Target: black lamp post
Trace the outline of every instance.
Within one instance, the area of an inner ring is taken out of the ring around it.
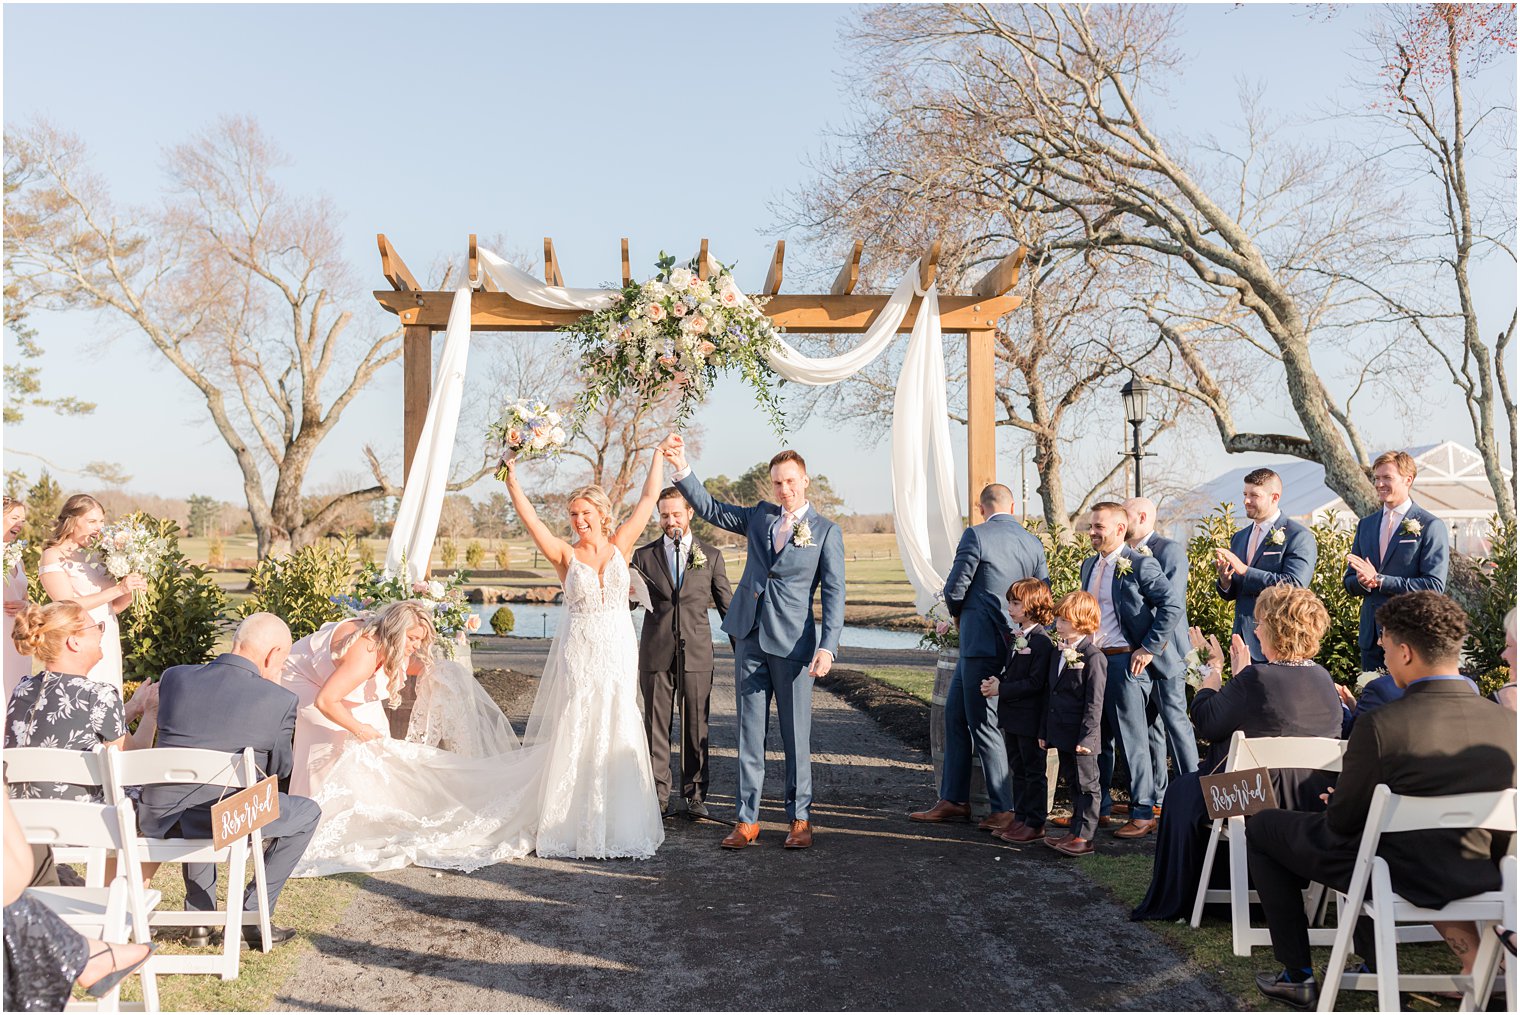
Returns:
[[[1132,446],[1130,451],[1120,453],[1134,458],[1134,497],[1142,496],[1142,482],[1141,469],[1143,457],[1153,457],[1153,454],[1142,451],[1140,428],[1146,417],[1148,395],[1151,387],[1132,375],[1130,379],[1121,389],[1126,417],[1132,428]]]

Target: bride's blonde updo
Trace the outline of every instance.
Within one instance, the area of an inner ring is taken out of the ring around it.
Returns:
[[[602,525],[604,535],[610,538],[613,532],[613,505],[608,495],[601,486],[595,484],[582,487],[573,492],[567,501],[567,507],[577,500],[585,500],[592,504],[603,516]]]
[[[17,652],[24,656],[30,656],[47,665],[58,659],[64,651],[66,638],[81,633],[96,625],[88,612],[74,602],[62,601],[43,605],[27,604],[15,616],[12,637]]]
[[[378,661],[387,678],[387,708],[399,708],[408,661],[405,651],[405,645],[410,629],[421,626],[427,632],[424,641],[415,654],[421,668],[419,678],[430,672],[432,664],[432,646],[436,638],[432,608],[427,604],[414,599],[389,603],[360,620],[355,636],[365,635],[374,643]]]

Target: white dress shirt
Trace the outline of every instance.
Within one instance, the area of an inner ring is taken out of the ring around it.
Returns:
[[[1095,637],[1096,644],[1102,648],[1127,646],[1127,640],[1121,627],[1112,593],[1112,584],[1123,548],[1122,543],[1119,548],[1095,561],[1089,579],[1087,591],[1097,599],[1100,607],[1100,628]],[[1098,581],[1101,564],[1102,580]]]
[[[692,542],[692,537],[689,531],[683,535],[679,545],[667,535],[662,538],[666,561],[672,580],[679,586],[679,582],[684,580],[685,574],[688,569]]]

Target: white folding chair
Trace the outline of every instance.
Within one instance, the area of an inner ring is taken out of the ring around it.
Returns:
[[[1230,903],[1231,913],[1233,954],[1249,957],[1253,947],[1271,945],[1270,933],[1266,927],[1253,927],[1250,922],[1250,904],[1258,900],[1256,892],[1250,889],[1247,867],[1244,817],[1212,820],[1191,918],[1191,927],[1200,927],[1204,906],[1208,903]],[[1248,738],[1238,730],[1233,734],[1224,772],[1232,772],[1255,768],[1293,768],[1340,772],[1346,741],[1331,738],[1299,737]],[[1228,840],[1229,889],[1210,889],[1209,884],[1221,836]],[[1312,920],[1320,908],[1324,893],[1323,886],[1311,885],[1304,902]],[[1334,937],[1334,929],[1314,928],[1310,932],[1312,944],[1330,945]]]
[[[1381,835],[1421,830],[1478,828],[1513,833],[1516,829],[1516,790],[1429,797],[1400,796],[1381,784],[1374,791],[1348,891],[1340,896],[1340,918],[1317,1010],[1331,1012],[1340,989],[1377,990],[1379,1010],[1398,1011],[1400,990],[1463,990],[1462,1010],[1468,1011],[1485,1006],[1492,988],[1499,943],[1491,927],[1514,916],[1515,870],[1513,838],[1510,854],[1501,865],[1501,889],[1454,901],[1438,910],[1415,906],[1393,892],[1387,862],[1376,854]],[[1481,944],[1471,979],[1457,975],[1400,975],[1397,966],[1397,924],[1415,922],[1427,924],[1433,921],[1472,921],[1478,924]],[[1358,915],[1368,916],[1373,922],[1377,973],[1345,973]]]
[[[100,787],[107,802],[115,802],[106,787],[107,778],[104,754],[109,748],[99,746],[90,751],[75,751],[58,748],[16,747],[5,749],[2,755],[5,784],[26,783],[58,784]],[[59,863],[80,864],[84,866],[86,886],[105,887],[104,873],[106,850],[97,848],[63,847],[53,849],[54,860]]]
[[[117,859],[118,875],[108,887],[47,886],[27,889],[27,893],[53,910],[63,921],[83,935],[110,943],[150,943],[151,912],[161,902],[161,893],[144,887],[136,836],[136,816],[130,800],[101,804],[70,801],[17,799],[9,803],[28,843],[52,846],[81,846],[112,851]],[[159,1011],[154,957],[140,971],[144,1001],[133,1010]],[[79,1010],[119,1011],[119,985],[96,1004]]]
[[[161,973],[215,974],[226,980],[238,977],[242,931],[245,924],[259,926],[263,951],[271,948],[268,898],[261,831],[255,830],[218,849],[211,839],[137,837],[136,843],[145,861],[163,863],[205,863],[227,866],[226,907],[220,912],[224,943],[219,955],[168,955],[155,958]],[[260,778],[251,747],[236,753],[187,748],[158,748],[111,753],[108,769],[114,792],[131,785],[186,784],[220,787],[229,795],[256,783]],[[215,926],[216,911],[156,910],[151,917],[157,926]],[[250,851],[253,861],[257,900],[257,913],[245,914],[241,905]]]

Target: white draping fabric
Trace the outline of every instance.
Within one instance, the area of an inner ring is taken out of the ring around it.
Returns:
[[[856,346],[841,355],[812,358],[782,340],[770,359],[771,366],[788,381],[811,386],[838,383],[865,368],[889,347],[916,296],[924,296],[896,387],[891,435],[891,467],[895,524],[900,553],[920,611],[927,612],[941,588],[953,560],[961,519],[956,499],[937,288],[921,294],[916,288],[919,264],[915,261]],[[425,570],[438,524],[457,425],[469,339],[470,303],[468,287],[456,292],[441,361],[419,447],[410,470],[387,556],[387,568],[399,569],[404,554],[407,572],[415,581]],[[525,303],[546,308],[593,311],[605,308],[615,295],[607,290],[552,286],[515,267],[488,250],[479,249],[478,264],[500,290]]]
[[[419,580],[426,573],[445,495],[459,417],[470,341],[471,297],[468,285],[456,290],[447,323],[445,340],[422,431],[405,483],[386,557],[386,569],[397,574],[404,568],[411,581]]]

